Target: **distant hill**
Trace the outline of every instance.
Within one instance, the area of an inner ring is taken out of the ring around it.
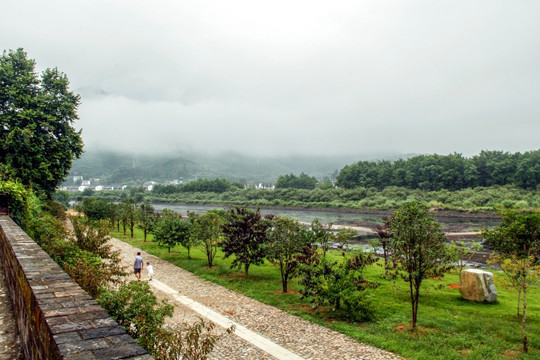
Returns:
[[[381,155],[377,157],[373,155],[359,156],[301,156],[279,157],[253,157],[232,153],[228,153],[215,156],[192,154],[139,155],[108,151],[88,151],[83,154],[81,158],[74,162],[66,184],[71,184],[74,176],[82,176],[86,179],[99,178],[101,184],[118,184],[139,185],[147,181],[155,181],[160,183],[176,180],[186,181],[203,178],[211,179],[216,178],[225,178],[231,181],[238,181],[244,183],[274,183],[280,175],[305,173],[321,180],[326,179],[333,179],[344,166],[361,160],[394,159],[398,156]]]

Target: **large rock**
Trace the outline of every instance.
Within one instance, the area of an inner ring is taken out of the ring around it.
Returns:
[[[460,292],[463,298],[473,301],[482,302],[488,302],[492,303],[497,301],[497,293],[495,285],[493,283],[493,274],[486,271],[475,269],[468,269],[462,271],[460,278]]]

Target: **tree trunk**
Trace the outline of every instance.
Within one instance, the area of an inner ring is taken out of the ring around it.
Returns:
[[[282,285],[282,289],[283,293],[287,293],[288,278],[287,276],[286,269],[284,269],[284,266],[281,262],[280,266],[281,274]]]
[[[147,238],[147,231],[145,227],[144,232],[144,242],[146,242]]]
[[[247,262],[245,265],[245,276],[246,280],[248,277],[248,273],[249,265]]]
[[[415,303],[415,299],[413,287],[413,280],[411,275],[409,275],[410,295],[411,302],[412,318],[412,327],[414,330],[416,326],[416,322]]]
[[[526,290],[527,288],[526,277],[525,275],[523,282],[523,316],[522,325],[523,345],[523,349],[526,354],[528,351],[528,344],[526,332]]]
[[[520,316],[521,300],[521,290],[518,291],[517,308],[517,316]]]

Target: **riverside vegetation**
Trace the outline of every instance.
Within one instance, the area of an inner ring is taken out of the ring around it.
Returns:
[[[205,235],[205,241],[199,241],[182,227],[176,243],[163,244],[156,240],[152,230],[145,241],[143,231],[136,226],[132,237],[128,227],[123,231],[122,221],[115,220],[113,235],[200,276],[279,308],[344,333],[366,343],[392,351],[411,359],[457,359],[463,357],[473,359],[500,359],[513,358],[532,359],[540,356],[539,321],[540,300],[535,281],[528,282],[527,305],[527,353],[523,347],[523,337],[518,330],[524,323],[524,315],[515,315],[515,302],[518,295],[512,286],[507,287],[504,273],[495,270],[499,296],[499,302],[495,305],[474,303],[463,300],[455,286],[459,281],[458,268],[448,269],[448,261],[457,261],[447,249],[440,248],[436,253],[429,244],[437,227],[425,212],[419,217],[427,219],[426,246],[415,244],[415,239],[411,238],[411,251],[427,251],[433,260],[430,269],[417,270],[403,255],[397,243],[389,246],[391,255],[386,276],[384,263],[369,253],[329,250],[324,252],[324,245],[334,234],[315,224],[311,229],[299,227],[290,219],[257,216],[257,212],[233,209],[228,212],[221,210],[211,211],[213,224],[222,223],[228,230]],[[388,232],[395,238],[403,238],[403,242],[409,241],[406,235],[412,225],[405,215],[401,221],[397,213],[388,223]],[[400,210],[408,213],[427,208],[423,205],[412,203]],[[195,229],[193,224],[205,216],[191,215],[189,219],[179,219]],[[208,266],[208,246],[214,247],[212,266]],[[533,237],[534,251],[538,251],[538,238]],[[288,251],[276,251],[276,243]],[[236,244],[233,251],[226,244],[232,242]],[[538,223],[533,221],[533,228],[538,233]],[[412,282],[410,276],[421,275]],[[293,239],[297,239],[300,245],[294,245]],[[253,251],[244,254],[246,247]],[[290,269],[286,278],[283,272]],[[158,217],[155,227],[160,226]],[[238,229],[249,229],[245,233]],[[400,269],[405,270],[393,276]],[[411,323],[411,305],[413,310]]]

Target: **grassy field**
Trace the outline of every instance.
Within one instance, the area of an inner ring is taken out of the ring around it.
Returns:
[[[442,279],[429,279],[422,284],[417,331],[411,332],[408,327],[411,322],[411,312],[407,284],[400,279],[395,281],[384,279],[382,267],[373,265],[367,268],[365,274],[368,281],[382,283],[372,294],[376,309],[376,320],[368,323],[351,323],[339,320],[327,311],[314,312],[307,301],[301,300],[298,292],[300,288],[296,281],[291,282],[291,294],[282,294],[279,269],[266,262],[263,266],[250,266],[249,279],[243,279],[243,273],[229,268],[231,259],[224,260],[220,252],[216,258],[216,266],[209,270],[206,266],[206,257],[200,248],[191,249],[192,259],[187,259],[187,250],[179,246],[173,248],[171,253],[150,240],[142,242],[142,232],[135,232],[135,239],[113,231],[110,235],[119,238],[201,277],[301,317],[348,335],[365,343],[397,353],[409,359],[540,359],[540,288],[530,289],[527,306],[528,322],[529,354],[522,353],[521,332],[521,318],[515,317],[517,294],[502,287],[500,276],[496,271],[495,281],[498,292],[498,304],[473,303],[462,299],[457,289],[450,286],[459,282],[457,274],[448,274]]]

